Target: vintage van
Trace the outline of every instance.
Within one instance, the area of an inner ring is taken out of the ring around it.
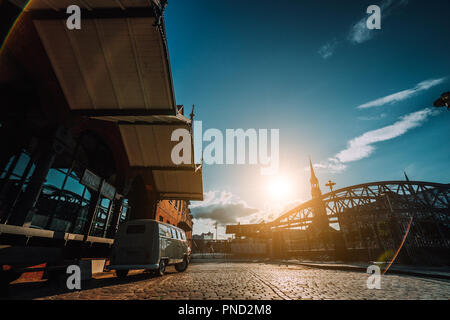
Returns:
[[[165,223],[149,219],[142,219],[126,222],[120,225],[115,237],[110,264],[107,268],[111,270],[115,270],[117,277],[125,277],[129,270],[138,269],[144,269],[152,271],[161,276],[165,273],[166,266],[170,265],[174,265],[177,271],[182,272],[187,269],[189,262],[190,249],[187,241],[185,232],[181,229]]]

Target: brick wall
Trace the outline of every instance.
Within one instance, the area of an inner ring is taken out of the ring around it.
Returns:
[[[174,200],[162,200],[158,202],[155,220],[164,222],[182,228],[186,233],[188,240],[191,241],[192,237],[192,228],[193,224],[191,215],[190,214],[189,205],[186,201]]]

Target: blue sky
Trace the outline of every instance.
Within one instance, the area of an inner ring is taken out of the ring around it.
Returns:
[[[223,224],[239,221],[243,222],[269,220],[288,206],[309,199],[309,172],[304,170],[311,155],[322,190],[326,191],[325,183],[330,179],[336,182],[338,188],[370,181],[403,179],[404,169],[412,180],[450,183],[450,169],[448,162],[450,151],[450,112],[433,110],[432,103],[442,92],[450,90],[450,62],[449,21],[450,1],[295,1],[171,0],[165,14],[168,42],[177,103],[184,104],[189,111],[192,104],[196,105],[196,120],[202,120],[204,129],[275,128],[280,129],[280,170],[289,181],[290,189],[284,198],[274,199],[267,192],[270,179],[259,175],[259,166],[241,165],[210,165],[203,168],[205,201],[193,204],[193,212],[197,217],[194,233],[209,231],[216,220]],[[372,4],[380,5],[382,9],[381,30],[363,30],[367,7]],[[224,234],[219,227],[219,236]]]

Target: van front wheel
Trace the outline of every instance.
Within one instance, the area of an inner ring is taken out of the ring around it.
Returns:
[[[183,272],[187,269],[188,265],[188,261],[187,257],[184,257],[183,262],[176,264],[175,265],[175,269],[179,272]]]
[[[160,260],[159,267],[157,271],[156,269],[156,274],[160,276],[163,276],[165,273],[166,268],[166,264],[165,260]]]

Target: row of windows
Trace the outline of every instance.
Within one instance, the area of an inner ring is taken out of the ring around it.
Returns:
[[[66,161],[67,165],[65,168],[51,168],[48,173],[36,206],[36,211],[32,218],[31,227],[73,233],[82,233],[88,222],[88,214],[91,203],[91,190],[80,182],[85,168],[76,160],[72,158],[72,161]],[[2,199],[9,199],[0,205],[0,220],[4,223],[14,210],[20,197],[25,190],[34,169],[34,165],[30,156],[25,151],[10,158],[6,167],[0,173],[0,183],[3,188],[4,192],[0,195]],[[92,229],[90,235],[104,237],[112,223],[111,218],[114,207],[114,202],[101,195],[95,210],[95,214]],[[121,203],[120,214],[120,222],[125,221],[129,210],[128,203],[126,199]],[[71,158],[66,155],[66,159]]]
[[[159,220],[160,222],[164,222],[163,216],[159,216]],[[168,224],[172,224],[170,225],[176,226],[173,224],[168,220],[165,222]]]
[[[179,214],[187,207],[187,205],[186,201],[182,200],[168,200],[169,204],[173,205]],[[163,216],[160,215],[158,219],[160,222],[164,222],[164,220]],[[168,224],[174,225],[175,227],[175,224],[172,224],[168,218],[165,222]]]
[[[184,232],[184,231],[181,230],[176,228],[170,227],[166,225],[162,224],[159,224],[159,232],[160,236],[181,240],[186,240],[186,236]]]
[[[27,180],[30,178],[33,173],[35,166],[32,162],[30,163],[31,158],[29,154],[25,152],[21,153],[11,157],[8,162],[4,170],[0,175],[0,179],[19,179],[23,177]]]
[[[178,213],[181,213],[183,211],[183,207],[186,207],[186,204],[184,200],[169,200],[169,203],[175,207],[176,210],[177,208]]]

